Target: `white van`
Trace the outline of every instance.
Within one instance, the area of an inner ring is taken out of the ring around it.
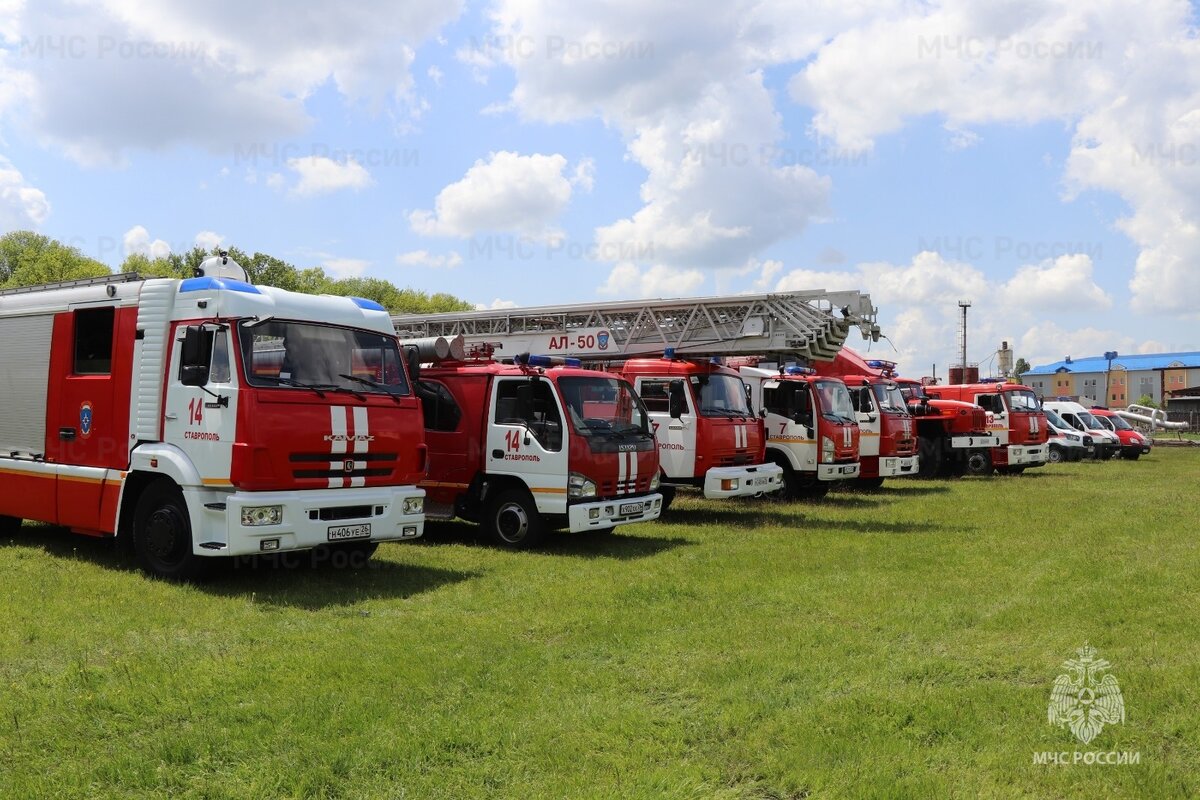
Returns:
[[[1120,452],[1120,441],[1116,434],[1101,423],[1081,404],[1070,401],[1043,401],[1043,408],[1051,410],[1078,431],[1086,432],[1092,438],[1095,444],[1094,458],[1108,460]]]
[[[1046,408],[1043,403],[1043,411],[1046,416],[1049,427],[1049,462],[1056,463],[1067,461],[1072,462],[1094,457],[1094,442],[1089,433],[1078,430],[1064,420],[1053,410]]]

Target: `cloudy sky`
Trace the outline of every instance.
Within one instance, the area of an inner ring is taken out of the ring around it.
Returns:
[[[1193,5],[1171,0],[887,2],[694,0],[690,2],[501,0],[476,4],[446,0],[364,1],[0,0],[0,231],[36,228],[116,267],[128,251],[158,254],[222,242],[343,275],[370,275],[492,306],[825,288],[869,291],[892,343],[872,346],[918,376],[953,359],[958,300],[971,300],[969,359],[986,364],[1004,338],[1033,364],[1098,353],[1200,349],[1200,48]]]

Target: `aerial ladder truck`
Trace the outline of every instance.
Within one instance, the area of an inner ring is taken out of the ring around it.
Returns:
[[[398,316],[392,318],[401,339],[463,337],[465,347],[490,347],[508,359],[528,354],[575,358],[620,375],[633,385],[645,406],[658,443],[664,508],[678,487],[700,488],[708,498],[761,495],[796,486],[784,458],[768,458],[768,440],[763,417],[751,407],[751,392],[739,372],[722,363],[723,359],[751,355],[783,362],[834,357],[853,328],[874,341],[881,336],[869,296],[855,291],[807,291],[786,293],[664,300],[646,300]],[[848,438],[838,432],[839,445]]]

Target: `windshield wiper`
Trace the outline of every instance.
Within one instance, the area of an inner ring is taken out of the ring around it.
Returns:
[[[308,389],[314,391],[319,397],[324,398],[325,394],[321,387],[317,385],[308,384],[288,378],[280,376],[261,376],[255,376],[259,379],[272,380],[280,384],[292,387]]]
[[[359,400],[366,401],[366,395],[356,390],[331,383],[316,384],[316,388],[341,393],[346,393],[350,394]]]
[[[393,393],[387,390],[387,387],[371,379],[344,373],[339,373],[339,377],[358,382],[373,388],[377,389],[391,397],[395,403],[400,403],[399,398]]]

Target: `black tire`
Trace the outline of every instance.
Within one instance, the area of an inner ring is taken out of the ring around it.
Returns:
[[[676,487],[660,484],[659,492],[662,496],[661,514],[667,511],[674,499],[676,494]]]
[[[147,487],[138,501],[134,516],[133,533],[133,549],[137,560],[142,569],[149,574],[173,581],[188,581],[203,578],[212,564],[211,559],[194,555],[189,515],[182,493],[178,487],[168,481],[158,481]]]
[[[532,548],[538,544],[544,536],[545,526],[532,498],[525,489],[508,489],[498,493],[489,500],[484,522],[485,529],[494,542],[502,547],[519,550]]]
[[[876,477],[872,478],[860,478],[854,483],[855,488],[865,491],[874,491],[880,489],[883,485],[884,481],[884,477]]]
[[[989,476],[993,471],[993,466],[990,452],[983,450],[978,450],[969,452],[964,462],[964,470],[966,475],[983,476]]]
[[[1066,460],[1062,448],[1055,446],[1051,446],[1049,449],[1048,458],[1048,462],[1054,464],[1061,463]]]
[[[922,478],[936,478],[942,471],[944,455],[941,438],[920,437],[919,442],[919,467],[918,476]]]
[[[16,534],[20,529],[23,523],[23,519],[6,516],[0,516],[0,535],[8,536]]]

